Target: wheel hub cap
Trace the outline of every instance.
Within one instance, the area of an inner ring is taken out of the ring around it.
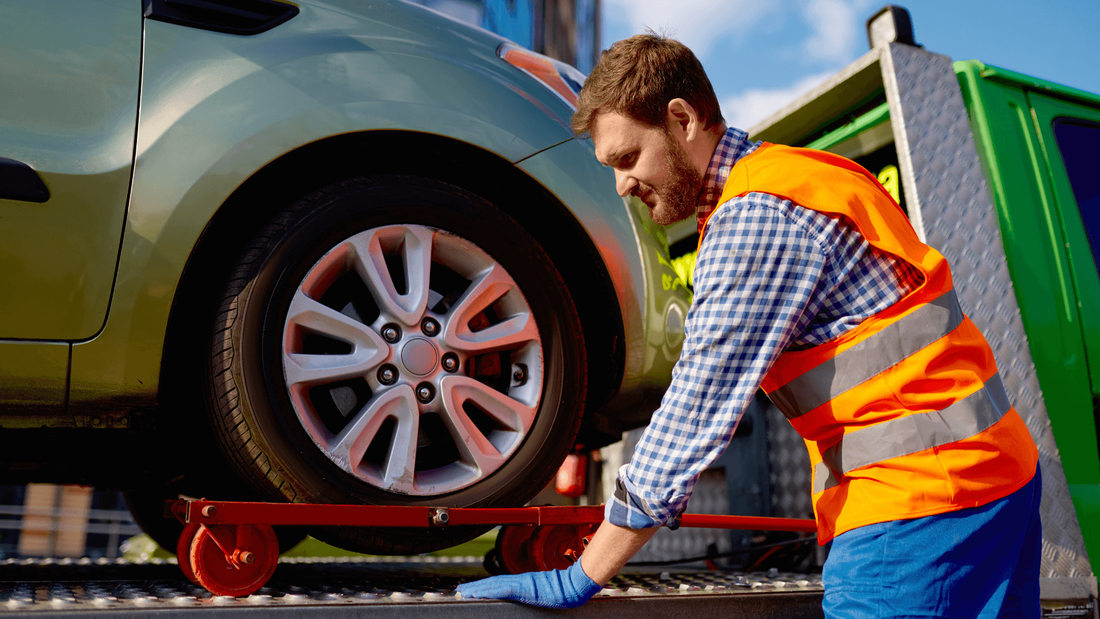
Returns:
[[[438,354],[434,345],[422,338],[414,338],[404,345],[400,354],[403,365],[410,373],[417,376],[426,376],[435,369],[438,359]]]

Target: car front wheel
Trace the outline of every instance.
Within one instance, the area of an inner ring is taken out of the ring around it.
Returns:
[[[534,238],[510,217],[481,198],[452,185],[418,177],[388,176],[355,179],[333,185],[290,206],[253,240],[231,273],[213,329],[208,378],[209,407],[218,439],[240,475],[273,499],[305,502],[459,506],[521,506],[545,485],[574,440],[584,404],[586,361],[577,312],[560,275]],[[317,536],[349,549],[382,554],[422,552],[455,545],[481,532],[471,528],[389,530],[345,527],[315,531]]]

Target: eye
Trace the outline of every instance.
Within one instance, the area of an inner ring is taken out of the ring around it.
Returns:
[[[617,161],[617,167],[624,169],[631,168],[636,163],[637,157],[637,151],[626,154]]]

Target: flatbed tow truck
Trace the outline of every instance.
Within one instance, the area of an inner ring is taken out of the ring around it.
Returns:
[[[999,179],[991,192],[975,142],[989,149],[982,118],[970,119],[968,105],[979,94],[972,84],[964,98],[952,60],[915,45],[907,12],[889,6],[867,22],[871,51],[791,105],[749,130],[754,139],[843,150],[857,160],[892,144],[897,166],[883,182],[904,193],[904,205],[920,236],[947,256],[962,287],[961,303],[992,343],[1009,392],[1038,443],[1044,478],[1042,594],[1044,617],[1097,617],[1097,583],[1085,545],[1096,546],[1095,516],[1100,505],[1095,449],[1087,432],[1073,438],[1061,410],[1056,425],[1060,441],[1056,444],[1047,405],[1065,394],[1042,395],[1035,360],[1042,355],[1029,347],[998,225],[998,208],[1005,209],[1005,188]],[[552,566],[580,550],[588,527],[600,520],[600,508],[519,508],[488,510],[412,507],[285,505],[181,501],[173,506],[174,514],[188,525],[179,547],[180,560],[118,561],[15,559],[0,561],[0,615],[36,617],[143,617],[280,616],[477,617],[481,619],[547,616],[551,611],[503,602],[459,599],[453,591],[458,583],[489,575],[481,558],[375,557],[328,559],[277,559],[267,525],[290,523],[363,523],[368,516],[408,526],[449,526],[476,521],[508,525],[499,533],[496,567],[512,571]],[[579,617],[821,617],[821,575],[642,566],[629,566],[587,605],[561,614]],[[696,521],[696,526],[813,531],[809,521],[728,518]],[[1053,91],[1048,86],[1044,95],[1057,95],[1082,108],[1089,124],[1100,117],[1100,98],[1085,93]],[[1006,80],[1020,78],[983,71],[979,77]],[[1026,83],[1020,92],[1043,89]]]

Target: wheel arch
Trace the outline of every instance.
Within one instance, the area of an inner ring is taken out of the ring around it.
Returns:
[[[590,364],[585,418],[577,443],[589,444],[606,443],[617,431],[592,413],[616,394],[622,380],[625,364],[623,317],[610,275],[594,243],[574,215],[545,187],[508,161],[471,144],[432,134],[415,132],[379,130],[341,135],[310,143],[281,156],[254,173],[234,191],[210,219],[188,259],[172,303],[161,364],[158,400],[162,403],[186,398],[186,370],[198,366],[190,343],[202,335],[196,322],[183,317],[209,314],[223,282],[206,276],[234,262],[253,236],[284,207],[318,189],[341,180],[371,174],[412,174],[451,183],[486,199],[513,217],[537,239],[563,276],[580,316],[588,357],[602,362]]]

